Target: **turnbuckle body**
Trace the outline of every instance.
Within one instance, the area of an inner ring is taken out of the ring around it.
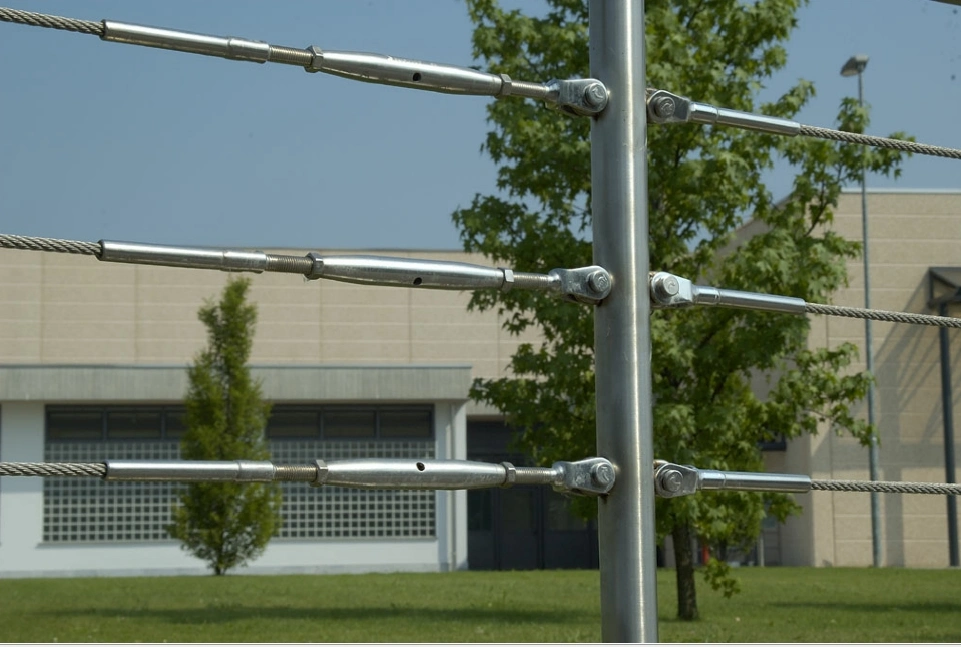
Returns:
[[[474,461],[423,459],[372,459],[318,460],[308,465],[276,465],[269,461],[142,461],[106,460],[105,481],[256,482],[293,481],[306,482],[313,487],[334,486],[363,489],[437,490],[466,490],[525,485],[549,485],[556,491],[566,494],[585,496],[600,496],[608,493],[614,486],[616,472],[608,459],[595,457],[573,462],[563,461],[555,462],[550,468],[517,467],[507,462],[497,464]]]
[[[315,264],[306,278],[313,279],[323,278],[361,284],[436,289],[461,290],[490,288],[508,291],[513,288],[546,291],[560,294],[569,300],[596,305],[611,292],[611,277],[603,268],[596,266],[572,269],[555,269],[546,274],[523,273],[504,268],[492,268],[467,263],[373,256],[322,256],[311,252],[308,256]]]
[[[312,46],[306,49],[314,58],[305,68],[309,72],[321,72],[359,81],[444,93],[500,97],[514,96],[541,100],[563,112],[575,116],[591,116],[600,113],[608,104],[609,94],[602,82],[592,79],[552,80],[546,83],[515,82],[507,74],[494,74],[459,66],[407,59],[374,53],[325,50]]]
[[[108,241],[100,240],[101,252],[97,257],[101,261],[235,271],[263,272],[272,271],[301,274],[310,279],[327,279],[358,284],[430,289],[458,290],[497,289],[504,291],[515,289],[535,290],[557,294],[570,301],[596,305],[609,295],[612,287],[611,276],[605,269],[597,266],[569,269],[555,269],[546,274],[518,272],[505,268],[492,268],[469,263],[363,255],[324,255],[310,253],[302,257],[271,254],[265,252]]]
[[[509,76],[492,74],[469,68],[405,59],[381,54],[362,52],[323,50],[315,46],[307,47],[312,56],[312,62],[304,68],[309,72],[321,72],[359,81],[454,94],[489,96],[508,96],[512,94],[512,82]],[[548,90],[545,86],[541,96],[536,98],[545,98]]]
[[[541,100],[567,114],[577,116],[591,116],[601,113],[608,103],[609,93],[603,83],[594,79],[552,80],[546,83],[513,81],[507,74],[493,74],[466,67],[412,60],[374,53],[326,50],[313,46],[303,49],[275,46],[265,42],[233,37],[224,37],[104,20],[102,40],[259,63],[272,62],[301,66],[308,72],[320,72],[359,81],[453,94],[500,97],[514,96]]]

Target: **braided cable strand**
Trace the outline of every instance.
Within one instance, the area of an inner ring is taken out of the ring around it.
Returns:
[[[821,491],[856,492],[867,492],[913,494],[954,495],[961,495],[961,484],[943,483],[908,482],[886,481],[842,480],[826,479],[822,480],[812,480],[810,489]]]
[[[0,247],[12,249],[28,250],[99,256],[101,252],[101,244],[95,243],[57,239],[0,234]]]
[[[807,303],[805,303],[805,311],[811,314],[816,314],[847,317],[897,323],[902,323],[954,328],[961,328],[961,318],[946,317],[940,316],[860,308]]]
[[[99,36],[103,36],[104,28],[101,22],[88,21],[14,9],[4,7],[0,7],[0,21],[75,32]]]
[[[957,159],[961,159],[961,149],[956,149],[882,137],[872,136],[801,124],[799,131],[799,135],[844,142],[898,150],[911,153]]]
[[[102,463],[41,463],[19,462],[0,462],[0,476],[30,476],[53,477],[103,477],[106,473],[106,465]]]

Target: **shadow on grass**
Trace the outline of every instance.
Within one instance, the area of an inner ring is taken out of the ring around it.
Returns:
[[[465,621],[491,621],[517,623],[545,623],[567,625],[579,625],[596,619],[596,614],[582,611],[560,610],[526,610],[495,608],[414,608],[401,606],[349,608],[323,607],[315,609],[283,607],[251,607],[240,605],[226,605],[207,608],[171,609],[95,608],[48,611],[44,615],[84,617],[97,617],[107,619],[127,618],[148,619],[182,625],[226,623],[252,619],[259,620],[292,621],[304,620],[355,621],[397,619],[405,622],[422,621],[428,624]]]
[[[901,612],[914,613],[931,613],[958,614],[961,610],[961,599],[958,603],[938,602],[917,602],[906,600],[902,602],[891,603],[844,601],[818,602],[799,601],[795,602],[770,602],[765,605],[771,607],[800,609],[805,608],[819,610],[856,613],[861,614]]]

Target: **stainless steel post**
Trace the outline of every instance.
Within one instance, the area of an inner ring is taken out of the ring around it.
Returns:
[[[599,504],[598,538],[601,585],[602,641],[611,642],[657,642],[657,628],[650,353],[650,314],[647,200],[644,20],[643,0],[590,0],[590,73],[610,90],[610,103],[591,125],[594,262],[609,270],[613,278],[612,294],[595,309],[595,339],[597,430],[598,455],[611,459],[617,471],[616,487]]]

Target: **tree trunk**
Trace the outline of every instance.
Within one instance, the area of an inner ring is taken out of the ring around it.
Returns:
[[[690,526],[686,523],[675,525],[672,534],[675,555],[678,611],[678,619],[685,620],[696,620],[699,616],[697,605],[695,585],[694,557],[691,542],[692,537]]]

